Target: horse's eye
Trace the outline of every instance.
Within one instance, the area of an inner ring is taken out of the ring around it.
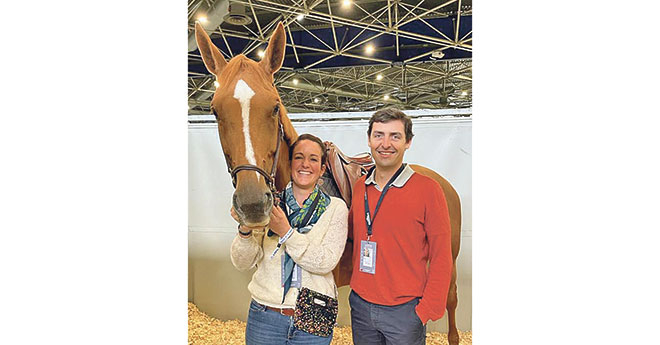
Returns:
[[[212,111],[215,118],[216,118],[216,122],[218,120],[218,116],[216,111],[214,110],[216,109],[211,108]]]
[[[274,108],[273,113],[274,116],[279,114],[280,108],[279,102]]]

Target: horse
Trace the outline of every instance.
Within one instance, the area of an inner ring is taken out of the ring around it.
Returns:
[[[228,63],[199,23],[195,23],[195,36],[202,59],[208,71],[215,76],[219,84],[211,101],[211,109],[217,121],[221,145],[235,190],[231,201],[243,225],[253,228],[266,228],[276,192],[285,188],[290,179],[289,148],[298,136],[286,112],[274,83],[273,75],[282,67],[286,46],[285,26],[280,22],[272,34],[263,58],[257,62],[241,54],[234,56]],[[455,321],[455,311],[457,306],[456,261],[460,247],[461,217],[460,201],[457,192],[447,180],[432,170],[418,165],[411,165],[414,171],[430,177],[439,183],[445,195],[450,215],[453,268],[446,309],[448,313],[449,327],[448,339],[450,345],[458,345],[459,337]],[[338,286],[348,285],[351,273],[352,246],[346,245],[347,249],[333,272]]]

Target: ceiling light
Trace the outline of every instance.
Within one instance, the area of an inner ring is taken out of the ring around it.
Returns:
[[[467,94],[467,92],[466,91],[462,91],[461,94],[461,96],[466,96]]]
[[[431,56],[434,58],[440,59],[444,57],[444,52],[441,52],[443,51],[439,49],[433,52],[432,52]]]
[[[371,54],[373,53],[375,48],[374,47],[372,44],[370,44],[365,47],[365,51],[367,54]]]
[[[218,88],[220,84],[219,83],[217,80],[215,82],[214,80],[214,85],[217,89]]]
[[[343,0],[342,4],[345,8],[346,7],[350,6],[352,2],[350,1],[352,0]]]
[[[303,14],[299,14],[296,18],[298,21],[302,21],[304,19],[304,15]]]
[[[265,54],[266,53],[262,50],[259,50],[257,53],[257,55],[261,58],[263,58]]]
[[[314,100],[314,103],[319,103],[320,100],[318,98],[314,98],[313,102]]]
[[[388,100],[390,98],[389,95],[388,96],[387,94],[383,96],[384,101],[385,100]]]
[[[293,84],[296,85],[297,85],[299,81],[297,81],[299,80],[294,78],[293,80]]]
[[[382,80],[383,79],[383,75],[382,74],[378,74],[376,78],[378,80]]]
[[[207,23],[208,21],[206,17],[204,16],[200,16],[196,19],[200,22],[203,23]]]

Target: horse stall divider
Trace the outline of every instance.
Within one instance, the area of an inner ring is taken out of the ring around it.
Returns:
[[[189,237],[189,287],[188,300],[208,315],[223,320],[239,319],[246,321],[250,295],[246,287],[254,271],[240,272],[232,266],[229,256],[229,249],[236,232],[236,223],[229,214],[233,189],[219,142],[217,126],[212,115],[206,116],[189,116]],[[457,326],[460,331],[470,331],[472,327],[471,261],[471,212],[472,184],[471,180],[472,122],[470,117],[431,117],[435,115],[452,115],[449,110],[427,111],[405,111],[413,120],[414,137],[411,147],[405,154],[404,162],[423,165],[436,171],[452,184],[460,196],[462,208],[462,226],[461,247],[457,261],[459,302],[457,310]],[[311,133],[326,141],[331,141],[345,153],[351,155],[369,151],[366,134],[370,113],[345,113],[331,115],[344,120],[324,121],[322,114],[289,114],[297,133]],[[348,301],[349,286],[339,288],[339,313],[337,322],[341,326],[350,324]],[[446,316],[441,320],[428,322],[427,331],[447,332]],[[467,113],[454,111],[456,115],[463,116]]]

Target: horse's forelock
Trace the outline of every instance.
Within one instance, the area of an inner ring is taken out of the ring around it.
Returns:
[[[257,78],[265,84],[264,86],[268,85],[272,85],[272,76],[268,76],[259,66],[257,62],[241,54],[239,54],[230,60],[220,77],[222,79],[221,84],[232,84],[240,79],[246,80],[247,79]],[[248,77],[244,74],[250,75]]]
[[[272,87],[274,91],[277,95],[277,91],[274,87],[271,79],[269,82],[268,78],[256,62],[241,54],[232,58],[227,64],[223,71],[218,77],[218,81],[220,85],[213,96],[212,103],[219,102],[226,97],[231,98],[235,87],[239,80],[243,80],[249,83],[255,92],[261,93],[260,90],[264,87],[268,89],[268,85]],[[215,106],[221,108],[220,103]]]

